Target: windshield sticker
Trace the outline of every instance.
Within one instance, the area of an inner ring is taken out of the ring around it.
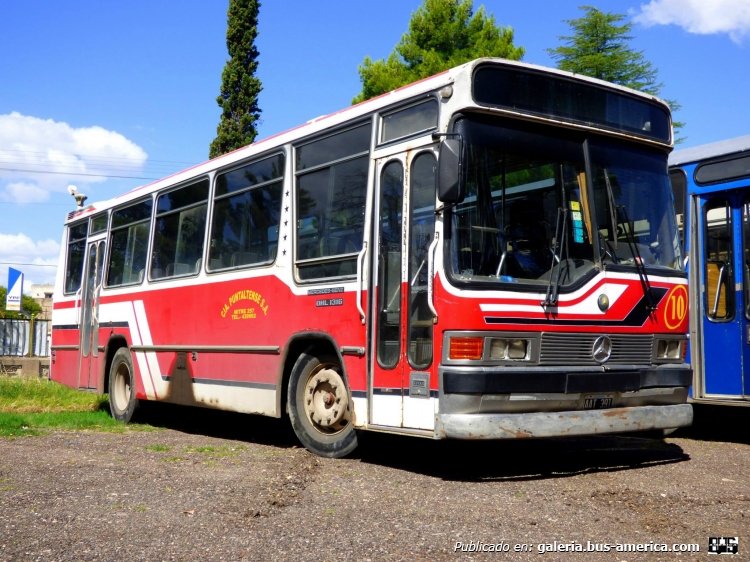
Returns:
[[[584,241],[582,216],[580,203],[577,201],[570,201],[569,205],[571,210],[574,242],[577,243],[583,243]]]

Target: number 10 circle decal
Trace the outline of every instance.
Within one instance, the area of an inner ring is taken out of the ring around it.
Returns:
[[[688,295],[686,286],[682,285],[677,285],[670,290],[665,300],[665,305],[663,309],[663,320],[666,327],[671,330],[678,328],[683,322],[687,316],[688,302]]]

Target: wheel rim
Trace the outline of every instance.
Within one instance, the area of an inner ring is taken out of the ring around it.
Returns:
[[[123,412],[127,409],[130,397],[130,393],[131,379],[129,370],[126,364],[121,364],[116,371],[114,385],[113,399],[115,407],[119,412]]]
[[[304,408],[308,419],[316,430],[326,434],[336,433],[347,426],[349,419],[349,402],[345,384],[342,378],[335,370],[324,367],[309,377],[305,386],[304,399]]]

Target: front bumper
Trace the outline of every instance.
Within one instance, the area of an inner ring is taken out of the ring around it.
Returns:
[[[554,393],[635,392],[646,389],[657,388],[688,387],[692,381],[692,373],[690,367],[684,364],[644,367],[537,367],[515,368],[448,366],[440,366],[440,372],[443,394],[491,394],[514,393]]]
[[[640,406],[595,410],[567,411],[552,412],[465,414],[438,414],[436,422],[436,436],[440,438],[471,439],[541,438],[629,432],[677,428],[690,425],[693,419],[693,413],[691,404],[678,404],[674,405]]]

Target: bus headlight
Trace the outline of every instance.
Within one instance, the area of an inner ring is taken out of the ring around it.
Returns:
[[[684,340],[671,338],[673,339],[656,339],[656,346],[655,357],[656,361],[675,361],[683,359],[683,353],[685,344]]]
[[[508,344],[507,340],[503,339],[495,338],[490,339],[490,360],[499,360],[506,359],[508,354]]]
[[[528,354],[528,341],[521,339],[515,339],[509,341],[508,346],[508,358],[518,360],[522,359],[526,359]]]
[[[501,338],[490,338],[490,360],[523,360],[528,359],[529,342],[525,339],[515,338],[511,339]]]

